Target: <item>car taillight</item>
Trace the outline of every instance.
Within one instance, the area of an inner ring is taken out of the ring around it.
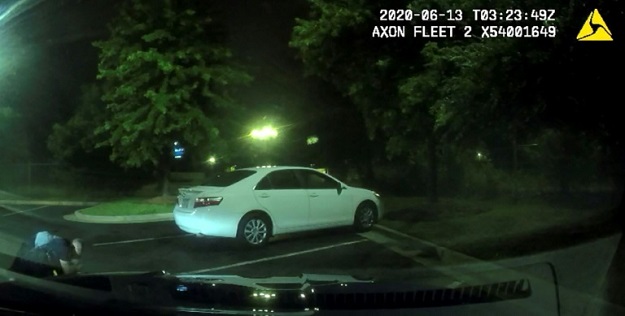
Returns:
[[[217,205],[219,205],[223,199],[222,197],[199,197],[195,199],[194,208],[201,207]]]

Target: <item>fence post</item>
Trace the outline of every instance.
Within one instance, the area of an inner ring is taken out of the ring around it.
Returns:
[[[27,174],[28,180],[27,178],[28,188],[28,193],[30,194],[32,191],[32,165],[31,161],[28,161],[27,168]]]

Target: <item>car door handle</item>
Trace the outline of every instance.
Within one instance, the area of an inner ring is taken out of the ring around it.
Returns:
[[[312,197],[318,197],[319,195],[315,193],[313,193],[308,196]]]
[[[270,195],[266,193],[262,193],[264,194],[260,194],[259,197],[264,198],[268,198]]]

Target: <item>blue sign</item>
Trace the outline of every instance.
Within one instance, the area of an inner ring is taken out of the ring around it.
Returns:
[[[175,143],[174,141],[174,147],[173,154],[175,159],[181,159],[184,153],[184,149],[177,140]]]

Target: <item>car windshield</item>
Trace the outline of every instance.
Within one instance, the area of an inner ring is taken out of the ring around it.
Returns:
[[[250,170],[234,170],[236,171],[227,172],[216,174],[212,176],[202,183],[203,186],[226,187],[234,184],[252,175],[257,172]]]
[[[623,195],[625,191],[625,116],[623,110],[625,55],[625,0],[52,0],[0,0],[0,309],[6,296],[2,283],[13,278],[2,271],[37,272],[37,276],[82,275],[118,272],[166,271],[171,273],[256,276],[350,275],[410,283],[424,288],[436,283],[434,294],[351,295],[352,286],[343,286],[346,300],[431,297],[432,305],[453,301],[449,289],[519,281],[524,278],[478,281],[473,272],[542,264],[552,268],[553,289],[541,291],[532,280],[532,298],[557,297],[556,309],[564,316],[590,311],[593,304],[625,306],[625,252]],[[147,281],[143,285],[115,284],[113,291],[132,287],[132,293],[112,293],[116,297],[151,298],[154,303],[174,302],[142,288],[157,285]],[[48,254],[32,253],[39,232],[56,241],[53,261],[34,267],[27,262],[46,259]],[[262,300],[268,304],[288,299],[225,294],[213,298]],[[181,286],[179,296],[203,291]],[[272,308],[259,306],[255,313],[272,314]],[[515,310],[503,314],[533,314]]]

